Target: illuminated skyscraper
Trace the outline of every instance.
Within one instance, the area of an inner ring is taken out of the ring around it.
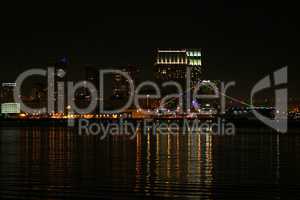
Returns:
[[[202,72],[201,59],[201,51],[198,49],[191,49],[169,50],[161,50],[159,49],[156,54],[155,69],[155,76],[158,81],[168,81],[172,80],[177,81],[183,83],[186,79],[187,69],[190,68],[191,70],[191,78],[192,84],[196,83],[200,80]]]
[[[13,114],[20,113],[20,104],[14,102],[14,98],[13,95],[15,86],[16,88],[16,83],[2,83],[0,89],[0,99],[1,107],[0,109],[2,114]]]

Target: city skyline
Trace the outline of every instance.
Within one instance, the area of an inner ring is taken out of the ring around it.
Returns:
[[[2,2],[0,16],[0,132],[0,199],[139,199],[178,199],[182,200],[199,199],[285,199],[293,195],[294,199],[300,199],[300,95],[299,90],[300,58],[300,18],[297,4],[289,1],[213,1],[207,0],[177,1],[144,1],[134,2],[126,1],[99,1],[95,2],[71,1],[50,2],[8,1]]]

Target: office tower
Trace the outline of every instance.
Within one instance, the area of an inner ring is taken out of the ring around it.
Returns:
[[[186,83],[187,73],[188,67],[191,71],[191,79],[192,85],[196,84],[201,78],[202,71],[201,60],[201,53],[199,49],[190,49],[168,50],[164,50],[160,49],[156,51],[155,72],[155,77],[158,82],[171,81],[176,81],[182,84]]]
[[[16,83],[3,83],[1,84],[0,93],[0,99],[1,103],[10,103],[14,102],[13,93],[14,88],[16,87]]]
[[[137,78],[139,71],[138,67],[134,66],[123,66],[125,67],[119,66],[121,67],[114,67],[113,69],[119,70],[128,74],[131,79],[132,80],[128,80],[121,75],[116,73],[112,75],[112,89],[113,97],[116,98],[127,98],[131,95],[133,94],[129,93],[134,91],[130,91],[130,85],[129,81],[132,81],[134,85],[137,83],[138,78]]]
[[[95,66],[86,66],[85,69],[85,80],[88,81],[94,85],[96,89],[99,89],[99,72],[100,68],[98,68]]]

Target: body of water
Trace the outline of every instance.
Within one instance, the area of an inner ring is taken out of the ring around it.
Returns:
[[[155,135],[138,133],[136,137],[132,139],[125,135],[110,136],[101,141],[98,136],[79,136],[75,130],[59,127],[27,127],[8,128],[2,127],[0,131],[0,199],[121,199],[162,199],[285,199],[290,196],[294,199],[300,199],[300,134],[283,134],[256,132],[255,130],[248,132],[241,132],[231,136],[220,136],[208,134],[159,134]]]

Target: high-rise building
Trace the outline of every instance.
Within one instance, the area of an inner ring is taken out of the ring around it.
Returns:
[[[99,73],[100,67],[96,65],[85,65],[81,66],[83,68],[83,72],[82,70],[84,77],[83,86],[79,88],[75,91],[75,103],[80,109],[85,108],[89,106],[92,99],[91,91],[86,87],[88,86],[87,83],[91,83],[95,87],[96,91],[92,91],[97,93],[98,96],[99,94]],[[99,109],[97,108],[92,112],[95,112]],[[98,97],[96,100],[98,101]]]
[[[34,82],[31,89],[31,95],[29,96],[30,102],[26,103],[31,107],[34,108],[38,108],[47,107],[47,85],[43,83],[39,82]]]
[[[157,51],[155,65],[155,76],[158,81],[172,81],[170,80],[181,82],[179,83],[184,83],[186,79],[187,69],[190,68],[191,70],[191,80],[192,84],[197,83],[201,78],[202,71],[201,56],[201,51],[198,49],[189,49],[169,50],[165,50],[159,49]]]
[[[1,84],[0,93],[0,99],[1,103],[10,103],[14,102],[13,91],[16,86],[16,83],[3,83]]]
[[[16,87],[16,83],[2,83],[0,89],[0,94],[1,112],[3,114],[10,114],[19,113],[20,111],[20,104],[14,102],[14,88]]]
[[[47,97],[49,98],[48,101],[52,101],[50,99],[53,99],[54,101],[54,110],[48,110],[49,113],[56,113],[54,112],[62,113],[66,113],[67,98],[67,97],[68,96],[63,94],[67,94],[67,87],[59,86],[58,87],[58,82],[65,83],[68,81],[68,74],[67,74],[69,66],[69,62],[67,57],[62,57],[58,59],[54,65],[54,97]]]
[[[134,86],[137,82],[137,75],[139,72],[139,71],[138,67],[134,66],[125,66],[123,67],[117,67],[113,68],[121,71],[127,73],[132,80],[128,80],[121,75],[116,73],[112,75],[112,87],[113,97],[118,98],[126,98],[131,95],[130,92],[130,86],[128,81],[133,81]]]
[[[85,69],[85,80],[88,81],[94,85],[96,89],[99,89],[99,72],[100,68],[98,68],[95,66],[86,66]]]

